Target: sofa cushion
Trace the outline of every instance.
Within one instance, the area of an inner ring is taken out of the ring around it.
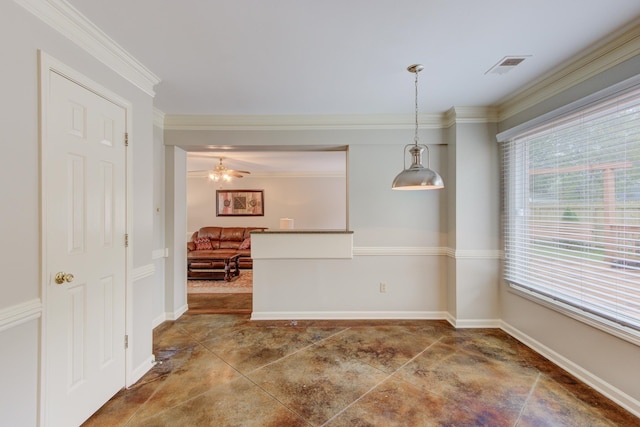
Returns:
[[[244,238],[244,227],[227,227],[222,230],[220,237],[219,244],[219,249],[233,249],[237,250]]]
[[[202,227],[198,232],[198,237],[204,237],[208,238],[212,241],[220,240],[220,237],[223,227],[215,227],[211,226],[213,227]]]
[[[222,230],[220,237],[220,241],[235,241],[241,243],[244,239],[245,227],[227,227]]]
[[[212,243],[210,239],[205,237],[199,237],[194,240],[195,246],[195,250],[212,250],[213,248]]]
[[[251,247],[251,238],[250,236],[246,238],[245,238],[238,248],[240,250],[250,249]]]

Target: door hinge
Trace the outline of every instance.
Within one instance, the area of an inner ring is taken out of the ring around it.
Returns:
[[[127,146],[128,148],[129,144],[128,132],[125,132],[124,135],[124,144],[126,148]]]
[[[125,247],[128,247],[129,243],[129,239],[128,234],[125,234],[124,239],[124,243]]]
[[[129,339],[128,340],[128,335],[125,335],[124,338],[124,348],[127,349],[128,349]]]

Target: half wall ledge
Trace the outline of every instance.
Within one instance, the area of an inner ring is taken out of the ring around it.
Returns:
[[[295,259],[353,259],[353,231],[343,230],[265,230],[251,232],[251,255],[254,260]]]

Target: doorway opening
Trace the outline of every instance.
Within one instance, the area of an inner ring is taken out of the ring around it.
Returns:
[[[348,230],[347,177],[347,147],[232,147],[209,147],[191,148],[187,153],[187,240],[193,242],[204,227],[239,228],[285,229],[289,231],[304,230]],[[252,286],[253,266],[241,265],[239,277],[233,277],[230,281],[216,280],[205,283],[192,278],[187,284],[189,313],[233,312],[250,314],[252,310]],[[223,210],[220,194],[230,192],[259,192],[262,209],[255,214],[240,208],[237,215]],[[228,179],[211,179],[219,164],[233,172]],[[202,292],[208,287],[212,292]]]

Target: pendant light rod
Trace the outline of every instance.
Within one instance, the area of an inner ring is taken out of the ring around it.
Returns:
[[[436,172],[430,169],[430,156],[429,147],[423,144],[419,144],[418,127],[419,127],[418,112],[418,73],[424,69],[424,66],[420,64],[415,64],[407,67],[407,70],[415,74],[415,97],[414,101],[415,105],[415,120],[414,143],[405,145],[403,152],[403,171],[397,175],[392,184],[392,189],[397,190],[426,190],[443,188],[444,184],[440,175]],[[411,155],[412,164],[407,170],[406,166],[406,152],[408,148]],[[422,166],[421,155],[426,148],[427,154],[427,167]]]
[[[415,125],[414,142],[417,146],[419,140],[418,133],[418,73],[424,69],[424,66],[420,64],[415,64],[408,67],[407,70],[415,74],[415,79],[414,83],[415,89],[415,97],[414,101],[415,109]]]

